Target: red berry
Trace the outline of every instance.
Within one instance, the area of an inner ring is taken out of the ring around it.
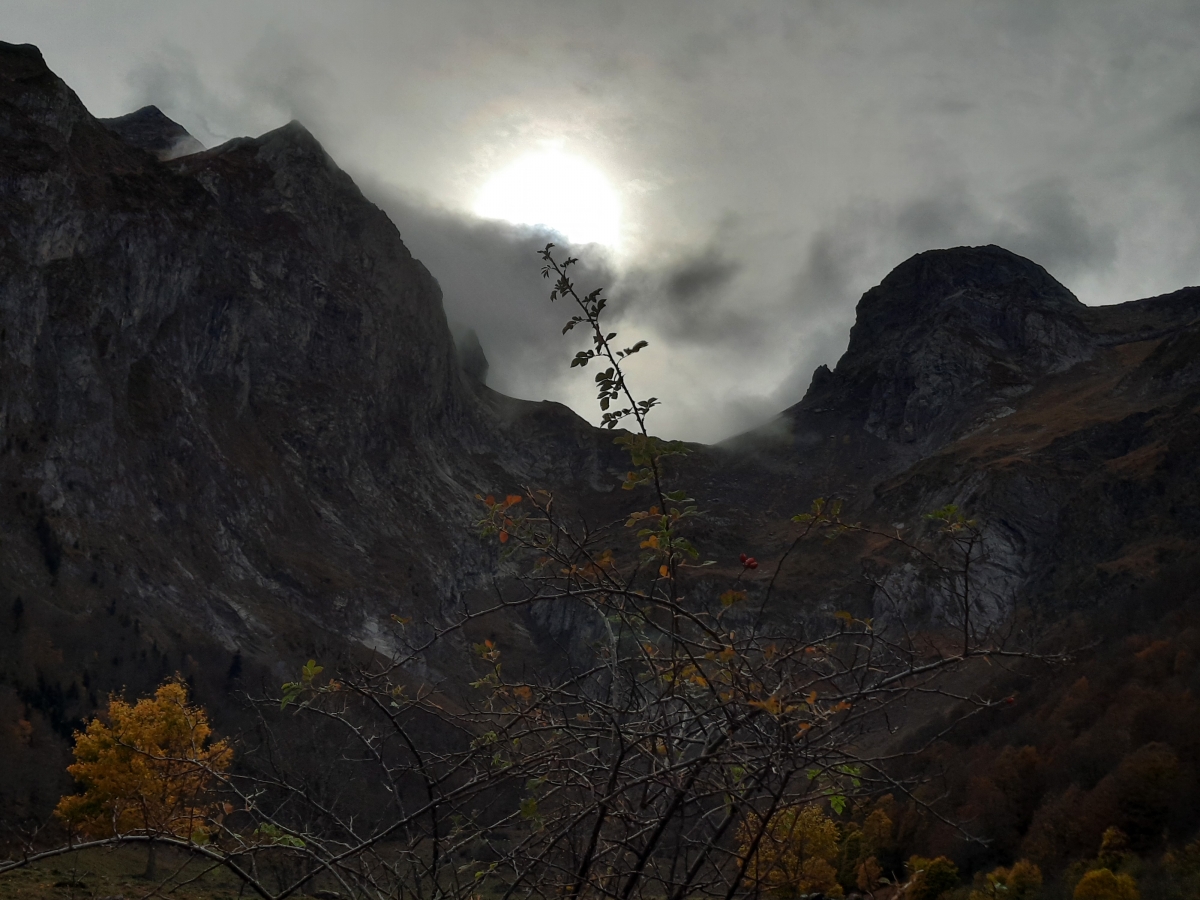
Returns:
[[[1013,705],[1016,701],[1015,697],[1010,696],[1005,699],[1005,703],[1009,705]]]
[[[758,563],[756,559],[752,557],[748,557],[744,562],[744,567],[751,569],[755,569],[758,567]]]
[[[748,557],[746,553],[742,553],[741,555],[740,553],[740,560],[744,565],[747,561]]]

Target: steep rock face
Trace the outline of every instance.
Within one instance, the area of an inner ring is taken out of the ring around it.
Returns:
[[[984,526],[986,556],[973,571],[982,622],[1002,620],[1016,606],[1028,606],[1053,617],[1070,608],[1092,609],[1124,601],[1160,571],[1200,555],[1200,499],[1193,474],[1200,466],[1200,344],[1200,288],[1108,307],[1086,308],[1038,265],[995,246],[923,252],[902,264],[860,300],[848,348],[834,370],[819,368],[804,399],[769,426],[725,442],[716,470],[695,470],[707,478],[706,491],[766,513],[777,525],[764,526],[732,505],[718,508],[727,523],[723,535],[731,551],[738,541],[762,547],[786,537],[785,519],[817,497],[843,497],[850,517],[921,540],[933,537],[923,514],[954,503]],[[904,619],[911,627],[952,617],[952,598],[904,565],[887,573],[881,592],[862,580],[850,556],[819,553],[783,576],[778,615],[802,620],[823,610],[851,607],[882,620]],[[870,570],[880,549],[863,545],[860,552]]]
[[[1012,398],[1027,392],[1041,376],[1065,370],[1093,355],[1096,342],[1083,320],[1084,305],[1039,266],[996,246],[924,252],[903,263],[861,299],[846,353],[832,373],[820,369],[805,400],[805,407],[836,406],[861,411],[865,431],[887,440],[936,445],[954,432],[964,413],[982,400]]]
[[[463,375],[431,274],[410,255],[394,228],[299,124],[168,161],[142,130],[94,120],[32,47],[0,46],[0,527],[5,532],[0,602],[22,600],[27,648],[53,632],[58,654],[78,669],[82,655],[61,651],[114,617],[137,621],[138,636],[100,681],[141,684],[196,657],[244,652],[273,660],[308,653],[323,640],[348,640],[388,650],[391,612],[415,610],[435,617],[493,566],[470,528],[478,513],[474,493],[519,483],[594,484],[607,480],[608,442],[563,407],[497,399]],[[545,420],[555,423],[549,446],[531,439]]]

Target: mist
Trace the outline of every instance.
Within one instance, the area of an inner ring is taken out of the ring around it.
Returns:
[[[621,339],[651,341],[630,369],[638,393],[663,399],[651,422],[664,435],[712,442],[757,425],[801,398],[816,365],[834,365],[845,346],[857,298],[909,255],[936,247],[997,243],[1039,262],[1087,303],[1113,303],[1200,283],[1200,72],[1193,60],[1200,33],[1200,7],[1190,0],[1009,0],[834,3],[827,0],[764,0],[731,6],[711,0],[563,4],[540,0],[419,3],[215,2],[189,8],[129,0],[63,10],[54,4],[4,1],[5,40],[33,42],[97,116],[116,116],[154,103],[208,146],[300,119],[388,215],[443,287],[447,315],[457,330],[475,329],[489,362],[488,383],[517,397],[559,399],[596,421],[590,378],[567,366],[582,336],[560,334],[568,311],[550,303],[536,253],[555,234],[476,218],[470,211],[486,179],[513,160],[553,143],[602,170],[622,200],[622,239],[616,247],[574,247],[582,288],[605,287]]]

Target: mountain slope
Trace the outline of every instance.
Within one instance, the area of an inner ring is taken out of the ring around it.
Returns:
[[[1193,474],[1200,462],[1199,288],[1111,307],[1086,308],[1036,264],[994,246],[924,252],[904,263],[862,298],[847,351],[834,370],[818,369],[804,399],[769,426],[734,439],[722,447],[743,496],[783,517],[817,496],[843,496],[855,515],[888,531],[903,525],[911,535],[926,532],[920,516],[952,502],[984,524],[988,559],[976,575],[999,617],[1018,606],[1032,606],[1058,616],[1071,607],[1095,608],[1129,595],[1161,569],[1200,552],[1200,498]],[[915,588],[899,591],[900,609],[885,609],[882,595],[868,596],[854,574],[819,565],[794,577],[797,605],[849,596],[875,615],[901,615],[919,622],[939,618],[938,599]]]
[[[110,689],[144,690],[172,670],[215,683],[252,661],[293,663],[326,648],[355,644],[387,651],[397,608],[435,618],[493,567],[490,552],[472,537],[477,493],[522,480],[561,485],[596,482],[612,455],[611,444],[563,407],[502,399],[462,373],[432,275],[408,252],[395,228],[296,122],[263,136],[166,161],[146,149],[146,127],[133,136],[93,119],[32,46],[0,45],[0,604],[12,628],[2,628],[4,698],[22,717],[63,734]]]

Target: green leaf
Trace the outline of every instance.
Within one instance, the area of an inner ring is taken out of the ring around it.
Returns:
[[[290,704],[295,703],[303,691],[303,685],[299,683],[291,682],[282,685],[282,697],[280,707],[281,711],[285,709]]]
[[[302,677],[302,681],[306,684],[311,683],[312,680],[324,670],[324,667],[317,665],[315,660],[310,659],[301,671]]]

